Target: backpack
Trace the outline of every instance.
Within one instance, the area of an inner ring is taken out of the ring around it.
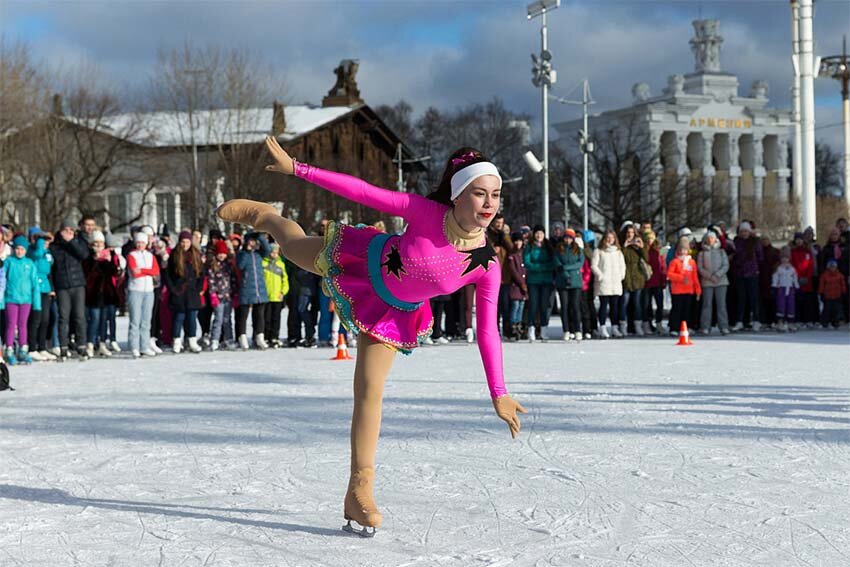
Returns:
[[[14,391],[14,389],[10,385],[10,375],[8,367],[4,361],[0,361],[0,391],[8,389]]]

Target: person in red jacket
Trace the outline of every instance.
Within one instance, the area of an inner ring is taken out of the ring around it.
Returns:
[[[847,292],[847,286],[844,276],[838,269],[838,262],[831,258],[827,263],[827,269],[820,277],[818,293],[819,292],[824,304],[821,320],[821,324],[825,329],[831,323],[834,328],[838,328],[842,317],[842,308],[841,299]]]
[[[799,287],[796,303],[797,322],[801,325],[812,327],[818,322],[818,307],[814,284],[815,270],[815,254],[809,245],[805,242],[803,233],[795,233],[791,254],[791,263],[798,275]]]
[[[702,293],[696,261],[691,257],[689,244],[679,243],[676,253],[667,270],[667,278],[671,285],[672,306],[669,319],[670,334],[676,336],[682,322],[687,320],[695,300],[698,301]]]

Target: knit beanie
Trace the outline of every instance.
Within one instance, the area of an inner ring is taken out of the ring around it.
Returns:
[[[228,254],[229,250],[227,244],[224,240],[217,240],[214,245],[214,250],[216,254]]]
[[[26,237],[22,235],[17,235],[13,240],[13,247],[22,247],[26,249],[28,246],[28,242]]]

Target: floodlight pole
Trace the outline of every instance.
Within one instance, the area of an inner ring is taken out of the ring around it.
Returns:
[[[549,86],[556,81],[556,74],[551,68],[550,60],[551,56],[548,50],[547,12],[560,6],[560,0],[539,0],[528,5],[527,16],[529,20],[539,15],[542,16],[541,27],[541,47],[539,67],[535,64],[533,71],[534,75],[533,85],[541,85],[542,104],[543,166],[543,226],[548,234],[549,228],[549,167],[548,106]]]

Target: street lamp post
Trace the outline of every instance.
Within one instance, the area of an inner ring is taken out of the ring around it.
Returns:
[[[552,56],[548,49],[547,13],[559,7],[561,0],[538,0],[527,5],[527,19],[531,20],[538,16],[542,16],[541,29],[541,49],[539,59],[532,53],[531,57],[533,62],[532,72],[533,76],[532,82],[535,87],[542,87],[542,117],[543,151],[543,224],[545,229],[549,231],[549,175],[548,140],[548,88],[555,83],[557,79],[556,71],[552,67],[551,62]]]
[[[559,97],[551,97],[563,104],[581,104],[583,111],[583,128],[579,133],[579,142],[581,151],[583,156],[583,199],[582,203],[583,213],[583,228],[586,232],[589,228],[588,195],[588,180],[589,156],[594,150],[594,143],[589,139],[588,110],[588,106],[595,103],[591,98],[589,82],[586,78],[582,81],[583,89],[583,93],[582,100],[578,101]],[[567,206],[565,198],[565,207]]]
[[[841,81],[844,149],[843,157],[844,189],[845,202],[850,203],[850,60],[847,53],[846,36],[844,36],[841,55],[825,57],[821,58],[820,76],[829,77]]]

